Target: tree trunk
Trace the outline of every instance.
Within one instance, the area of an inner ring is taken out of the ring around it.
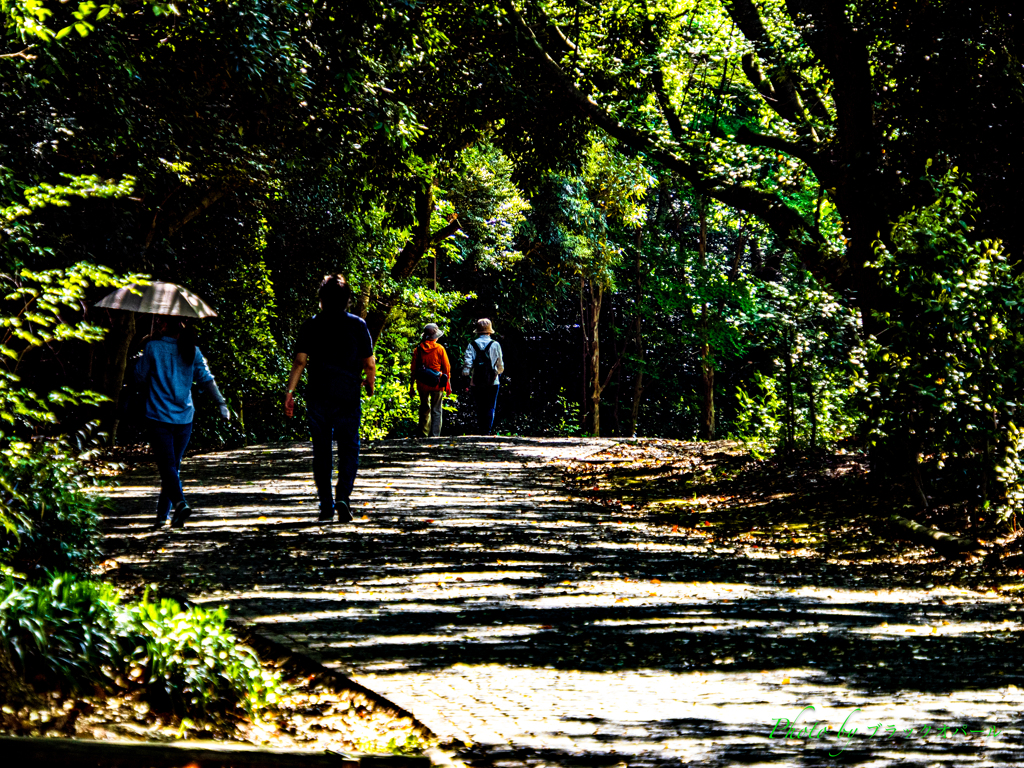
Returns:
[[[701,439],[708,440],[713,440],[715,435],[716,422],[714,396],[714,382],[715,372],[714,363],[710,353],[710,345],[706,343],[702,347],[702,359],[701,363],[702,377],[703,403],[701,429]]]
[[[641,243],[641,234],[638,229],[636,236],[635,281],[635,314],[633,322],[633,344],[635,345],[637,362],[637,372],[634,378],[629,429],[629,436],[636,437],[637,431],[637,424],[641,400],[644,389],[644,374],[645,350],[642,333],[642,322],[641,307],[644,297],[642,274]],[[664,198],[666,194],[665,186],[661,185],[659,192],[658,213],[662,217],[667,206]]]
[[[810,426],[810,446],[813,452],[817,446],[818,421],[818,417],[813,376],[808,371],[808,391]]]
[[[371,297],[371,289],[367,284],[359,293],[353,306],[352,312],[365,320],[367,319],[368,309]]]
[[[786,334],[787,343],[784,362],[785,366],[786,398],[786,421],[784,433],[784,450],[787,454],[793,451],[795,440],[795,412],[792,353],[794,343],[790,334]]]
[[[700,327],[702,339],[701,350],[702,393],[703,399],[702,415],[700,429],[700,438],[704,440],[714,440],[715,431],[714,377],[715,373],[714,361],[709,340],[709,308],[706,300],[701,307]],[[704,198],[700,204],[700,237],[698,247],[698,255],[699,263],[702,269],[706,266],[707,224],[706,213],[708,200]]]
[[[603,388],[600,379],[600,355],[599,322],[604,290],[604,286],[593,279],[585,280],[584,299],[584,329],[587,353],[585,360],[586,408],[584,423],[584,432],[596,437],[600,437],[600,401]]]
[[[458,218],[453,216],[446,225],[436,232],[430,233],[431,217],[434,211],[435,205],[433,196],[434,186],[431,181],[415,193],[416,226],[410,238],[403,247],[390,271],[390,277],[396,283],[401,283],[410,278],[429,250],[457,232],[462,228]],[[373,311],[366,312],[365,318],[374,343],[376,343],[387,324],[391,312],[399,303],[401,296],[400,291],[394,290],[379,299]]]

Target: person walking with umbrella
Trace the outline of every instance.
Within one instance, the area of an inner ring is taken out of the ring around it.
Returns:
[[[180,480],[180,464],[191,435],[194,410],[191,389],[194,381],[213,397],[223,418],[230,419],[231,414],[202,354],[197,347],[186,318],[216,317],[216,312],[198,296],[187,289],[172,283],[154,281],[147,284],[130,284],[104,297],[96,306],[153,315],[153,332],[134,368],[134,377],[145,397],[144,414],[153,453],[161,478],[161,491],[157,506],[157,526],[165,523],[173,506],[172,526],[181,528],[192,512],[184,496]]]
[[[137,383],[148,388],[145,412],[152,450],[161,478],[161,487],[156,516],[157,526],[165,523],[173,505],[172,527],[182,528],[193,511],[184,496],[180,478],[181,461],[191,436],[195,410],[191,391],[193,382],[213,397],[223,418],[229,420],[231,414],[204,357],[196,345],[192,330],[184,318],[172,317],[156,317],[154,337],[147,343],[134,371]]]

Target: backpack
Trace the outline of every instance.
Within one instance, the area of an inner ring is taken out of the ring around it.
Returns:
[[[492,385],[497,374],[489,354],[489,350],[494,341],[490,340],[482,349],[473,342],[473,345],[476,352],[472,367],[471,375],[473,382],[477,385]]]

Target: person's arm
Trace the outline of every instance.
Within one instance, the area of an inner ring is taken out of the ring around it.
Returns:
[[[368,396],[373,396],[375,385],[376,367],[375,358],[372,356],[362,360],[362,366],[365,376],[363,383]]]
[[[220,415],[226,420],[230,420],[231,414],[225,399],[221,393],[205,358],[197,347],[193,367],[193,377],[199,388],[211,396],[218,406]]]
[[[227,406],[226,401],[219,389],[214,378],[202,380],[198,384],[199,388],[203,390],[212,397],[217,404],[221,416],[226,420],[231,420],[231,412]]]
[[[491,351],[497,350],[492,357],[494,364],[494,368],[498,376],[504,372],[504,367],[502,351],[500,343],[495,342],[493,346],[495,348]]]
[[[470,374],[474,360],[474,351],[473,353],[474,345],[472,341],[466,348],[464,355],[463,368],[462,373],[463,377],[468,377]],[[470,380],[470,385],[473,383]]]
[[[442,346],[441,350],[442,356],[442,372],[446,375],[447,379],[444,391],[451,394],[451,365],[446,351]]]
[[[292,368],[286,387],[286,394],[284,404],[285,416],[291,418],[294,413],[294,401],[293,394],[308,360],[308,353],[300,352],[295,355]]]

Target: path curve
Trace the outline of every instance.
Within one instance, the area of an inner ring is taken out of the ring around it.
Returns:
[[[565,494],[557,461],[597,453],[611,441],[590,439],[458,438],[374,443],[365,451],[353,499],[357,522],[349,525],[318,526],[308,444],[263,446],[187,459],[185,491],[198,511],[184,531],[149,530],[157,480],[151,468],[135,471],[114,491],[115,509],[105,523],[106,547],[122,566],[147,581],[175,584],[199,602],[221,605],[274,639],[345,673],[409,711],[442,738],[466,743],[459,756],[473,766],[614,765],[757,765],[904,764],[926,766],[1024,764],[1019,718],[1024,699],[1017,606],[1002,598],[952,589],[889,589],[883,576],[818,563],[813,569],[754,551],[717,548],[697,535],[625,520]],[[809,704],[800,724],[820,723],[813,738],[785,738],[779,718],[792,719]],[[844,720],[858,735],[839,739],[837,732]]]

